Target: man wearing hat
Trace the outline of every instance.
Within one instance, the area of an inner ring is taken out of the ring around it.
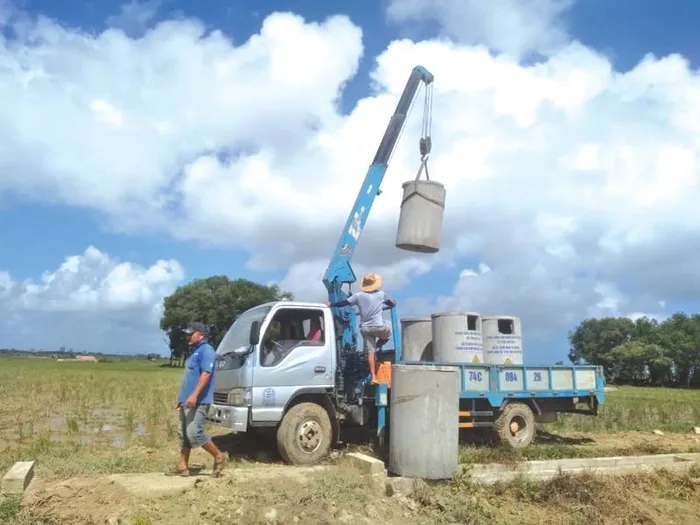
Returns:
[[[181,452],[179,464],[170,474],[189,477],[189,457],[192,447],[201,447],[214,457],[213,476],[218,476],[225,466],[228,459],[228,454],[220,451],[204,431],[205,418],[208,408],[213,402],[213,380],[216,352],[207,341],[208,329],[202,322],[193,322],[183,331],[190,336],[188,344],[191,350],[185,364],[185,368],[178,395],[176,407],[179,411],[180,423],[178,429],[178,434],[181,446]]]
[[[363,276],[360,287],[361,291],[351,295],[346,299],[331,304],[326,301],[326,306],[339,307],[350,305],[358,307],[360,318],[360,329],[363,340],[363,350],[367,353],[369,366],[372,379],[372,383],[377,383],[375,351],[389,340],[391,333],[390,327],[385,322],[383,316],[383,306],[386,305],[391,307],[395,306],[395,302],[387,298],[385,292],[381,290],[382,282],[381,276],[376,273],[368,273]]]

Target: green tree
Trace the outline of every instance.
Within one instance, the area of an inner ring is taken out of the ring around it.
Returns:
[[[583,362],[596,365],[607,365],[606,356],[613,348],[631,341],[636,333],[635,323],[630,318],[618,318],[608,317],[599,319],[592,318],[584,320],[579,326],[569,333],[570,350],[569,357],[572,363],[578,364]]]
[[[660,327],[660,344],[667,349],[669,357],[673,360],[675,370],[676,382],[689,387],[697,375],[699,361],[700,337],[700,316],[696,315],[690,317],[684,313],[678,312],[665,320]]]
[[[614,348],[605,356],[608,372],[613,379],[628,383],[652,382],[660,385],[669,381],[670,369],[672,362],[663,347],[640,340],[625,343]]]
[[[195,280],[179,288],[164,300],[164,310],[160,322],[160,327],[167,335],[171,352],[171,359],[181,360],[187,353],[187,336],[182,331],[190,321],[201,321],[210,327],[210,341],[213,346],[217,346],[232,323],[244,311],[267,302],[293,298],[291,293],[281,291],[277,285],[267,286],[244,279],[231,280],[225,276],[213,276],[208,278]]]

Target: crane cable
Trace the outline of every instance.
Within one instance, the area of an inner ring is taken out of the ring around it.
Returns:
[[[431,135],[432,121],[432,83],[425,86],[425,95],[423,116],[421,128],[421,137],[419,141],[419,149],[421,157],[421,162],[415,180],[418,181],[424,169],[425,171],[427,180],[430,180],[427,163],[432,147]]]

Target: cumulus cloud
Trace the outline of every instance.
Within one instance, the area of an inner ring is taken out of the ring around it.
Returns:
[[[485,2],[480,0],[389,0],[386,11],[388,18],[391,22],[402,24],[421,24],[427,22],[436,22],[445,35],[467,45],[485,45],[494,50],[518,57],[532,53],[547,54],[552,53],[567,45],[568,35],[564,16],[574,4],[574,0],[490,0]]]
[[[302,298],[323,298],[321,277],[368,166],[412,67],[420,63],[435,73],[431,175],[446,184],[447,202],[441,252],[432,256],[400,252],[394,245],[402,182],[415,176],[420,122],[417,103],[395,153],[355,257],[355,272],[376,268],[386,274],[387,286],[411,296],[408,284],[440,279],[440,272],[455,266],[465,269],[450,298],[421,297],[408,303],[413,311],[446,306],[523,316],[526,333],[549,334],[569,328],[585,315],[605,313],[660,314],[667,304],[698,296],[700,253],[691,237],[699,225],[697,171],[700,158],[700,79],[682,56],[646,57],[630,71],[615,71],[607,57],[578,42],[565,41],[537,62],[525,66],[513,54],[497,54],[471,43],[492,37],[394,41],[373,61],[371,92],[346,115],[339,113],[338,100],[346,83],[355,75],[363,53],[361,29],[342,15],[312,24],[295,15],[275,13],[265,19],[259,33],[236,46],[222,31],[208,31],[194,19],[163,20],[136,40],[113,28],[95,35],[81,34],[43,18],[8,24],[14,35],[0,44],[0,152],[0,195],[12,193],[100,211],[122,230],[160,230],[178,239],[203,241],[247,251],[250,269],[287,271],[283,284]],[[543,47],[524,38],[514,49]],[[565,4],[542,2],[551,14]],[[552,25],[556,17],[545,14],[541,23]],[[483,262],[482,271],[466,260]]]
[[[90,245],[82,254],[70,256],[54,271],[45,272],[39,280],[16,281],[8,272],[0,272],[0,313],[4,347],[33,345],[38,348],[56,348],[60,346],[89,347],[82,350],[125,353],[124,344],[137,345],[132,351],[143,352],[166,349],[157,333],[163,298],[173,292],[184,279],[184,269],[177,260],[158,260],[148,267],[116,259]]]

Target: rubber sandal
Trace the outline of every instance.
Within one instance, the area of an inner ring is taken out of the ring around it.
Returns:
[[[175,467],[170,470],[165,472],[165,475],[168,476],[189,477],[190,473],[189,469],[179,469]]]
[[[213,477],[220,477],[221,473],[225,467],[229,459],[228,453],[224,452],[220,460],[215,459],[212,474]]]

